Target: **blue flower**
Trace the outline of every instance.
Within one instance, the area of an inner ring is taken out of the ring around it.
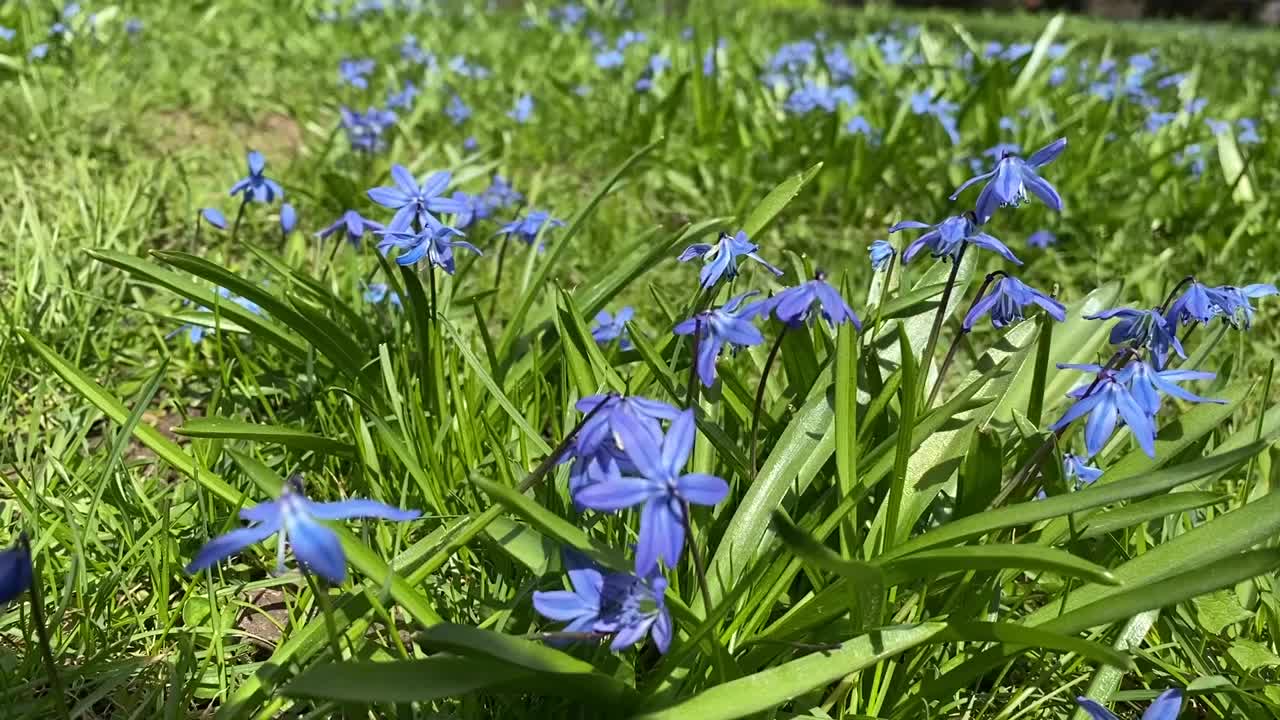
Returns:
[[[949,198],[954,201],[967,187],[984,180],[990,180],[979,195],[976,207],[976,214],[979,222],[985,224],[999,206],[1017,206],[1026,201],[1028,190],[1051,208],[1060,212],[1063,206],[1061,198],[1055,189],[1038,174],[1037,170],[1057,158],[1068,144],[1065,138],[1061,138],[1037,151],[1027,160],[1012,154],[1006,155],[998,161],[992,171],[973,177],[962,184]]]
[[[941,99],[934,99],[932,93],[925,91],[911,94],[909,101],[913,113],[917,115],[931,115],[937,119],[939,123],[947,133],[953,145],[959,143],[960,139],[958,131],[956,113],[959,107],[955,103]]]
[[[341,81],[347,84],[360,89],[368,89],[368,83],[366,76],[375,70],[376,64],[372,59],[352,59],[348,58],[340,61],[339,66],[339,72]]]
[[[230,197],[244,192],[244,202],[250,201],[268,203],[272,202],[278,197],[283,197],[284,192],[279,184],[264,176],[265,160],[262,154],[257,151],[249,151],[247,158],[249,175],[235,183],[229,192]]]
[[[1243,145],[1260,144],[1262,141],[1257,131],[1256,122],[1248,118],[1242,118],[1237,121],[1239,132],[1236,139],[1239,144]]]
[[[797,74],[802,72],[815,62],[817,49],[815,43],[808,41],[800,41],[782,45],[776,52],[769,62],[769,70],[774,73],[786,73]]]
[[[1063,457],[1063,466],[1064,474],[1067,479],[1076,478],[1078,485],[1089,485],[1096,481],[1105,471],[1088,465],[1086,460],[1067,452]]]
[[[586,486],[579,491],[575,499],[586,507],[602,511],[616,511],[642,503],[639,538],[636,554],[636,573],[646,577],[663,561],[667,567],[675,567],[685,546],[685,504],[714,505],[723,500],[729,489],[727,483],[719,477],[696,473],[682,474],[692,449],[695,435],[694,411],[686,410],[675,418],[661,443],[641,425],[621,422],[616,429],[623,451],[638,470],[639,476],[623,476],[610,481]]]
[[[618,38],[615,45],[616,49],[623,52],[630,45],[642,43],[647,39],[646,34],[642,32],[631,30],[625,30]]]
[[[1207,163],[1201,144],[1192,144],[1187,146],[1181,151],[1175,153],[1173,157],[1175,162],[1179,165],[1186,167],[1193,178],[1198,178],[1202,176],[1207,168]]]
[[[462,236],[461,232],[454,228],[437,223],[433,223],[418,232],[384,230],[380,233],[383,238],[378,244],[378,249],[385,254],[391,248],[397,248],[401,251],[396,258],[397,265],[410,266],[426,258],[430,266],[443,268],[446,273],[452,275],[455,271],[454,248],[461,248],[479,255],[483,254],[479,249],[466,241],[449,239],[453,236]]]
[[[292,233],[296,226],[297,222],[297,215],[296,211],[292,205],[288,203],[283,203],[279,215],[281,231],[283,235],[287,236]]]
[[[605,344],[618,339],[620,349],[625,351],[631,349],[632,345],[627,336],[627,329],[626,325],[634,315],[633,307],[627,306],[622,308],[614,315],[602,310],[595,317],[595,325],[591,330],[593,338],[598,344]]]
[[[896,252],[892,244],[884,240],[874,240],[869,247],[869,252],[871,264],[874,271],[883,271],[888,267]]]
[[[6,604],[18,597],[30,587],[33,581],[32,566],[28,541],[24,534],[12,548],[0,551],[0,605]]]
[[[1241,287],[1229,286],[1220,286],[1215,289],[1224,303],[1222,307],[1224,318],[1234,326],[1240,327],[1242,317],[1245,330],[1250,327],[1255,310],[1249,301],[1253,298],[1280,294],[1279,290],[1273,284],[1258,283]]]
[[[486,201],[484,195],[474,195],[461,191],[455,191],[452,198],[458,204],[458,210],[455,214],[453,226],[459,229],[464,229],[472,225],[475,221],[488,218],[492,213],[492,208]]]
[[[523,201],[523,195],[513,189],[511,185],[500,175],[494,175],[488,188],[482,194],[485,203],[492,208],[503,208],[516,205]]]
[[[225,230],[227,223],[226,219],[222,212],[215,208],[210,207],[201,209],[200,215],[204,220],[212,226],[221,230]]]
[[[1078,399],[1051,428],[1055,432],[1064,428],[1076,419],[1088,415],[1085,431],[1086,457],[1091,458],[1100,452],[1112,435],[1119,420],[1123,419],[1146,454],[1154,458],[1155,423],[1138,403],[1126,386],[1113,371],[1105,371],[1097,366],[1059,364],[1060,368],[1097,372],[1096,385],[1091,393],[1083,394],[1088,386],[1080,388],[1076,395]]]
[[[455,126],[463,124],[471,115],[472,111],[459,96],[455,94],[450,99],[445,108],[445,113]]]
[[[418,88],[411,81],[406,81],[401,91],[388,94],[387,103],[388,108],[399,109],[411,109],[419,92]]]
[[[295,555],[305,568],[336,584],[346,578],[346,560],[338,535],[319,521],[358,518],[378,518],[396,521],[406,521],[418,518],[420,514],[418,510],[402,510],[373,500],[361,499],[322,503],[311,501],[303,494],[300,479],[295,476],[286,485],[280,498],[240,510],[240,517],[252,524],[213,539],[204,545],[186,569],[187,573],[195,573],[237,553],[246,547],[279,533],[277,572],[284,572],[285,543],[291,545]]]
[[[551,216],[548,212],[541,210],[532,210],[525,217],[516,219],[502,226],[497,234],[509,237],[513,235],[527,243],[532,244],[538,236],[544,225],[549,230],[553,228],[563,226],[564,222]]]
[[[316,238],[325,239],[340,230],[344,232],[347,240],[354,246],[358,246],[366,231],[374,232],[384,230],[384,226],[380,223],[363,217],[355,210],[348,210],[329,226],[316,233]]]
[[[1066,67],[1056,66],[1050,72],[1049,81],[1050,87],[1058,87],[1065,83],[1069,76],[1069,72]]]
[[[599,394],[580,399],[575,405],[576,411],[590,416],[583,424],[574,442],[574,454],[581,457],[594,454],[616,435],[621,426],[638,424],[644,427],[656,438],[661,436],[660,420],[674,420],[680,412],[668,403],[637,396],[626,396],[614,394]]]
[[[389,231],[400,232],[409,230],[415,218],[420,229],[439,224],[438,219],[430,213],[458,213],[461,209],[456,201],[444,196],[451,179],[451,173],[447,171],[438,171],[424,177],[420,184],[404,166],[397,164],[392,166],[391,172],[395,187],[379,187],[367,191],[368,197],[381,206],[397,210],[387,227]]]
[[[1210,380],[1217,376],[1211,372],[1180,369],[1174,370],[1158,370],[1140,359],[1135,359],[1124,367],[1118,374],[1120,381],[1127,384],[1131,394],[1140,408],[1150,416],[1157,415],[1161,407],[1161,393],[1189,402],[1222,404],[1226,401],[1200,397],[1189,392],[1178,386],[1177,382],[1196,380]]]
[[[1055,321],[1062,322],[1066,320],[1065,307],[1056,300],[1010,276],[1004,275],[993,283],[989,292],[985,297],[975,303],[964,319],[962,325],[965,332],[970,331],[977,320],[989,314],[994,327],[999,329],[1024,319],[1024,308],[1033,304],[1042,307]]]
[[[535,610],[549,619],[568,623],[562,630],[567,633],[615,633],[610,649],[617,652],[637,643],[647,634],[651,634],[659,651],[666,653],[673,634],[672,621],[665,605],[666,580],[656,573],[645,579],[626,573],[603,573],[586,558],[577,553],[565,552],[565,566],[573,589],[569,591],[536,591],[532,599]]]
[[[363,114],[343,106],[339,108],[340,116],[340,123],[353,150],[360,152],[372,153],[382,151],[386,144],[383,136],[386,130],[395,124],[397,117],[395,113],[381,108],[371,107]]]
[[[1157,697],[1143,714],[1142,720],[1176,720],[1181,710],[1183,695],[1182,690],[1174,688],[1165,691]],[[1116,716],[1093,700],[1083,697],[1077,697],[1076,701],[1089,715],[1094,720],[1117,720]]]
[[[677,335],[691,335],[698,332],[696,370],[704,386],[711,387],[716,380],[716,361],[724,345],[728,344],[733,349],[761,344],[765,339],[751,321],[755,314],[748,314],[747,309],[739,310],[741,303],[756,292],[749,292],[732,298],[720,308],[704,311],[677,324],[673,331]]]
[[[1044,249],[1056,244],[1057,240],[1056,236],[1048,230],[1041,229],[1035,232],[1030,235],[1027,240],[1027,246],[1035,248]]]
[[[386,300],[394,307],[401,308],[401,301],[398,294],[389,290],[389,286],[385,283],[372,283],[367,285],[363,297],[364,300],[372,304],[378,304]]]
[[[135,36],[141,33],[144,27],[143,22],[137,18],[130,18],[125,21],[123,28],[128,35]]]
[[[1021,265],[1022,263],[1007,246],[993,236],[981,231],[969,213],[950,217],[933,226],[917,221],[902,221],[889,228],[890,234],[906,229],[925,229],[930,230],[908,245],[902,256],[903,263],[909,263],[921,250],[928,248],[934,258],[948,257],[954,261],[959,255],[962,246],[966,243],[995,252],[1011,262]]]
[[[12,40],[16,35],[16,30],[4,26],[0,26],[0,39],[7,42]]]
[[[402,39],[400,47],[400,52],[401,58],[409,62],[419,65],[427,66],[433,70],[436,68],[436,58],[430,53],[426,52],[422,49],[416,36],[407,33]]]
[[[459,55],[451,58],[448,66],[450,70],[466,78],[479,80],[487,78],[491,75],[491,71],[483,66],[470,64],[464,56]]]
[[[1118,317],[1122,320],[1114,326],[1110,334],[1110,342],[1115,345],[1131,342],[1137,347],[1146,347],[1151,351],[1159,366],[1163,367],[1171,349],[1185,360],[1186,354],[1171,325],[1158,309],[1146,310],[1138,310],[1127,308],[1118,308],[1083,317],[1089,320],[1099,319],[1104,320]]]
[[[463,150],[466,152],[475,152],[479,146],[478,141],[474,136],[468,136],[463,143]]]
[[[782,291],[770,298],[755,302],[743,311],[744,318],[772,314],[779,320],[792,326],[808,322],[816,316],[811,311],[816,306],[823,318],[833,325],[851,322],[860,332],[861,322],[836,289],[826,282],[825,274],[819,271],[814,279]]]
[[[872,127],[865,117],[858,115],[850,119],[848,123],[844,126],[845,131],[851,134],[858,135],[862,135],[867,138],[869,144],[873,146],[878,145],[880,140],[880,133]]]
[[[28,60],[40,60],[46,57],[50,48],[49,43],[40,43],[30,48],[28,55]]]
[[[607,49],[595,54],[594,59],[595,64],[601,69],[612,69],[623,65],[625,61],[625,57],[621,51],[611,49]]]
[[[856,94],[849,86],[845,85],[834,88],[818,85],[810,80],[806,80],[802,86],[794,90],[783,105],[784,110],[796,114],[806,114],[816,109],[820,109],[828,113],[835,112],[840,104],[853,105],[857,100]]]
[[[687,262],[695,258],[702,257],[704,264],[699,274],[701,286],[708,289],[725,278],[731,279],[737,276],[739,259],[745,257],[762,265],[776,276],[781,276],[783,272],[763,259],[757,252],[758,246],[750,242],[745,231],[740,230],[734,235],[722,232],[715,244],[698,243],[688,246],[677,259],[681,262]]]
[[[530,118],[533,112],[534,104],[532,97],[527,93],[518,97],[512,110],[508,112],[507,116],[520,124],[526,123]]]

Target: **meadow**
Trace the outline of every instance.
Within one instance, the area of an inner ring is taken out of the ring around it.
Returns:
[[[1280,392],[1274,385],[1280,170],[1280,45],[1274,32],[1170,23],[1117,26],[1076,18],[820,9],[807,3],[487,3],[456,0],[0,4],[0,428],[0,718],[820,718],[1072,720],[1280,717]]]

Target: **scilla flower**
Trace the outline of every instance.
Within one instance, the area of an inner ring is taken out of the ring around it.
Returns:
[[[225,230],[227,223],[226,219],[222,212],[215,208],[209,207],[201,209],[200,216],[205,222],[218,229]]]
[[[895,251],[892,244],[884,240],[874,240],[869,247],[870,262],[874,271],[882,271],[888,268],[891,261],[895,255]]]
[[[1220,286],[1215,289],[1223,299],[1223,314],[1225,319],[1234,326],[1238,327],[1242,325],[1247,330],[1250,326],[1255,310],[1249,301],[1253,298],[1263,297],[1280,293],[1275,285],[1259,283],[1240,287],[1230,286]]]
[[[706,388],[713,386],[716,378],[716,361],[724,345],[737,348],[762,344],[764,339],[760,332],[751,322],[752,315],[745,309],[740,311],[739,307],[745,299],[756,293],[750,292],[732,298],[720,308],[704,311],[677,324],[674,329],[675,335],[689,335],[698,334],[696,368],[700,379]]]
[[[933,226],[914,220],[901,221],[888,229],[891,234],[906,229],[925,229],[929,230],[907,246],[902,255],[903,263],[909,263],[922,249],[929,248],[932,257],[956,259],[965,243],[995,252],[1011,262],[1019,265],[1023,264],[1000,240],[980,230],[971,213],[962,215],[952,216]]]
[[[999,329],[1024,319],[1024,309],[1031,305],[1039,305],[1054,319],[1061,323],[1066,320],[1065,308],[1060,302],[1010,276],[1003,275],[993,283],[988,294],[975,303],[964,319],[962,325],[965,332],[970,331],[977,320],[986,315],[990,315],[993,327]]]
[[[737,277],[740,258],[748,258],[760,264],[776,276],[781,276],[783,272],[763,259],[757,252],[758,246],[750,242],[745,231],[740,230],[735,234],[721,233],[716,243],[712,244],[699,243],[691,245],[677,258],[681,262],[687,262],[695,258],[702,258],[704,263],[699,275],[701,285],[704,289],[711,287],[723,279]]]
[[[300,477],[294,476],[287,482],[280,498],[240,510],[240,517],[252,525],[238,529],[209,541],[186,568],[187,573],[196,573],[252,545],[279,533],[277,572],[284,572],[285,545],[289,545],[305,569],[338,584],[346,578],[346,559],[338,536],[320,521],[359,518],[377,518],[395,521],[406,521],[418,518],[420,514],[418,510],[402,510],[373,500],[361,499],[320,503],[308,499],[303,495]]]
[[[861,330],[860,320],[834,287],[827,283],[825,273],[819,271],[814,279],[782,291],[770,298],[756,302],[746,308],[741,315],[748,317],[773,314],[777,319],[792,326],[803,324],[813,319],[816,315],[811,311],[816,307],[820,315],[833,326],[851,321],[856,329]]]
[[[595,325],[591,330],[593,338],[598,344],[606,344],[614,340],[618,340],[620,349],[625,351],[631,349],[632,345],[627,336],[627,329],[626,325],[634,315],[634,308],[627,306],[622,308],[614,315],[602,310],[595,316]]]
[[[1067,479],[1076,478],[1078,485],[1090,485],[1103,475],[1103,470],[1088,465],[1086,460],[1067,452],[1063,457],[1063,466],[1064,474]]]
[[[1081,365],[1059,364],[1059,368],[1080,370],[1098,373],[1095,387],[1093,382],[1069,394],[1078,399],[1057,422],[1050,426],[1052,430],[1059,431],[1075,420],[1088,415],[1085,431],[1087,457],[1092,457],[1099,453],[1115,431],[1118,421],[1122,419],[1129,427],[1132,434],[1148,456],[1155,457],[1155,428],[1154,421],[1133,396],[1130,390],[1114,371],[1106,370],[1095,365]],[[1087,392],[1092,385],[1092,392]]]
[[[358,246],[366,231],[380,231],[385,229],[382,224],[363,217],[356,210],[348,210],[329,226],[316,233],[317,238],[324,239],[341,230],[349,242],[354,246]]]
[[[548,212],[541,210],[532,210],[525,217],[516,219],[502,226],[497,235],[514,236],[530,244],[534,242],[545,225],[548,230],[565,225],[563,221],[550,216]]]
[[[976,207],[978,221],[985,224],[999,206],[1017,206],[1025,202],[1029,191],[1051,208],[1060,212],[1063,206],[1061,198],[1052,185],[1038,175],[1037,170],[1057,158],[1068,144],[1065,138],[1061,138],[1037,151],[1025,160],[1014,154],[1005,154],[991,171],[967,180],[949,197],[953,201],[968,187],[980,181],[989,180],[979,195]]]
[[[297,213],[294,207],[288,203],[282,204],[279,216],[281,232],[286,237],[293,232],[297,224]]]
[[[1194,380],[1213,380],[1216,373],[1183,369],[1158,370],[1143,360],[1132,360],[1119,374],[1119,379],[1127,384],[1138,405],[1149,415],[1155,416],[1161,408],[1161,394],[1168,395],[1188,402],[1225,404],[1225,401],[1200,397],[1180,387],[1175,383]]]
[[[1162,367],[1171,349],[1181,357],[1186,359],[1186,354],[1171,325],[1158,309],[1146,310],[1138,310],[1127,308],[1118,308],[1083,317],[1087,320],[1121,318],[1121,321],[1114,326],[1110,334],[1110,342],[1115,345],[1131,342],[1136,346],[1150,349],[1157,364]]]
[[[249,175],[236,182],[228,193],[232,196],[243,193],[245,202],[257,202],[268,203],[272,202],[278,197],[283,197],[284,192],[280,185],[264,175],[265,165],[265,158],[259,151],[249,151],[247,158]]]
[[[1183,695],[1182,690],[1175,688],[1164,691],[1156,698],[1144,713],[1141,720],[1176,720],[1181,710]],[[1118,720],[1116,716],[1096,702],[1088,698],[1077,696],[1076,701],[1085,712],[1094,720]]]
[[[657,572],[645,578],[626,573],[603,573],[586,558],[576,553],[565,553],[565,565],[573,590],[535,592],[533,598],[534,609],[549,619],[568,623],[564,628],[565,633],[614,634],[610,649],[617,652],[638,643],[647,634],[651,635],[659,651],[665,653],[669,647],[673,632],[673,624],[665,603],[666,580]]]
[[[615,511],[642,504],[639,539],[636,552],[636,573],[647,577],[657,568],[660,560],[670,567],[677,565],[684,546],[686,517],[685,504],[715,505],[724,499],[730,489],[723,479],[709,475],[683,472],[693,447],[695,423],[693,410],[685,410],[674,419],[661,442],[641,424],[626,422],[616,423],[615,428],[621,447],[638,472],[636,477],[630,475],[583,487],[574,499],[586,507],[603,511]]]
[[[426,258],[431,266],[441,268],[451,276],[455,270],[454,248],[461,248],[478,255],[483,254],[477,247],[463,240],[451,240],[453,236],[461,237],[462,233],[454,228],[435,223],[429,223],[427,227],[417,232],[405,232],[381,231],[383,239],[376,247],[385,254],[392,246],[402,251],[396,258],[397,265],[406,266],[412,265]]]
[[[438,171],[427,176],[419,183],[408,169],[401,165],[397,164],[392,166],[391,172],[395,185],[368,190],[368,197],[381,206],[397,210],[387,227],[389,231],[400,232],[408,231],[416,218],[419,228],[425,228],[432,224],[439,225],[438,219],[431,213],[445,213],[456,214],[462,209],[457,201],[444,196],[452,177],[449,171]]]
[[[29,546],[26,536],[22,535],[12,548],[0,551],[0,605],[10,602],[18,597],[29,588],[33,580],[32,566]]]

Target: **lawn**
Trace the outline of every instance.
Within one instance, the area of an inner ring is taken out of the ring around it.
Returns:
[[[1109,717],[1280,718],[1280,493],[1276,299],[1280,166],[1280,45],[1274,32],[1169,23],[1114,26],[1076,18],[771,8],[769,3],[490,3],[457,0],[246,3],[209,1],[0,5],[0,238],[0,480],[0,717],[794,718],[1104,718]]]

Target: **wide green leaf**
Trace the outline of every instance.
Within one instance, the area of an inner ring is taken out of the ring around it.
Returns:
[[[824,163],[818,162],[803,172],[789,177],[769,192],[742,222],[741,226],[748,236],[753,239],[766,228],[799,193],[807,183],[821,171]]]

